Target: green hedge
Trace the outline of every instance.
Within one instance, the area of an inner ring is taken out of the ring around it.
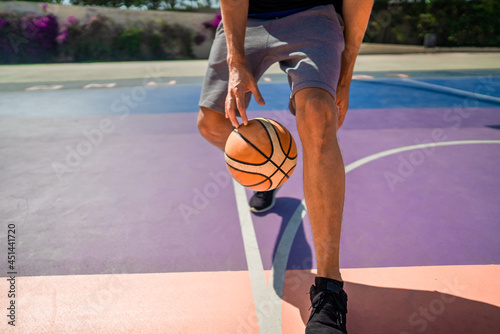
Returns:
[[[403,44],[422,45],[425,33],[432,33],[436,35],[436,46],[500,46],[500,0],[416,0],[375,0],[370,21],[364,41],[369,42]]]
[[[146,60],[186,59],[193,58],[192,44],[193,40],[193,31],[178,25],[171,25],[163,21],[156,21],[140,22],[126,26],[121,26],[105,16],[98,16],[82,24],[66,24],[66,34],[60,44],[61,56],[64,60],[75,61],[113,61]]]

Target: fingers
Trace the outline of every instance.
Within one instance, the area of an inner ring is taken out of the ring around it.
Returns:
[[[244,91],[243,93],[238,92],[240,93],[236,96],[236,105],[240,114],[240,116],[242,119],[244,125],[246,125],[248,124],[248,120],[246,114],[246,102],[245,95]]]
[[[236,96],[229,92],[225,102],[225,112],[226,118],[228,118],[233,126],[233,127],[238,128],[240,125],[237,119],[236,113],[236,109],[238,110],[241,117],[244,125],[248,125],[248,119],[246,113],[246,105],[245,96]]]
[[[236,109],[238,110],[241,118],[244,125],[248,125],[248,118],[246,112],[246,94],[239,89],[235,89],[228,93],[225,104],[225,114],[227,119],[228,117],[232,124],[236,128],[238,128],[240,124],[239,123],[236,116]],[[256,100],[260,105],[264,105],[265,102],[258,88],[255,84],[250,91],[254,96]]]
[[[254,84],[252,87],[251,91],[254,96],[255,99],[257,103],[261,105],[265,105],[265,102],[262,96],[262,95],[259,90],[257,84],[254,83]]]
[[[245,96],[240,94],[237,95],[232,92],[228,92],[225,103],[225,115],[230,121],[234,128],[238,128],[240,124],[237,119],[236,110],[238,110],[242,119],[244,125],[248,125],[248,120],[246,114],[246,107]]]
[[[238,119],[237,121],[236,114],[236,102],[234,98],[231,93],[229,93],[226,99],[225,104],[225,114],[226,118],[228,118],[233,126],[233,127],[238,128],[239,126]]]
[[[247,93],[252,93],[259,104],[264,106],[265,102],[259,90],[254,77],[246,67],[235,67],[230,73],[228,92],[225,104],[225,110],[226,116],[235,128],[239,128],[239,123],[236,116],[236,110],[238,110],[244,126],[248,124],[248,119],[246,113]]]
[[[337,131],[342,126],[343,122],[344,122],[348,107],[345,103],[339,101],[337,105],[338,107],[338,116],[339,114],[337,125]]]

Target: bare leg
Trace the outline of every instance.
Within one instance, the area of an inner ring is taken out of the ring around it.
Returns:
[[[342,215],[343,211],[345,191],[345,174],[344,165],[337,139],[336,133],[338,118],[338,111],[334,99],[327,91],[317,88],[305,88],[296,93],[294,99],[298,129],[304,151],[304,193],[313,234],[317,261],[318,276],[330,278],[342,281],[339,266],[339,251]]]
[[[200,132],[202,136],[206,139],[212,144],[224,151],[225,144],[233,128],[229,119],[225,118],[225,115],[210,109],[202,107],[199,112],[198,116],[197,125]]]

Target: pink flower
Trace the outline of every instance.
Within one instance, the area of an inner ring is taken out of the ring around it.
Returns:
[[[48,19],[47,20],[43,20],[45,19],[45,17],[39,20],[37,20],[34,22],[35,26],[39,27],[40,28],[45,28],[47,27],[47,23]]]
[[[43,5],[42,3],[42,8],[44,12],[47,10],[48,5],[49,4],[45,3]]]
[[[79,20],[74,16],[69,16],[67,20],[70,25],[74,26],[78,24]]]
[[[63,44],[67,37],[67,32],[63,32],[62,34],[57,37],[55,38],[57,39],[55,39],[58,44]]]
[[[222,19],[222,17],[220,13],[217,13],[215,17],[211,23],[212,27],[217,27],[221,21]]]

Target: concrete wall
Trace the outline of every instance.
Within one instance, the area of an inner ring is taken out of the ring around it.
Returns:
[[[206,31],[204,31],[202,23],[213,19],[216,14],[210,13],[198,13],[170,11],[136,10],[100,7],[69,6],[65,5],[48,4],[47,9],[44,11],[41,3],[18,1],[0,1],[0,11],[23,13],[53,14],[58,18],[59,22],[66,20],[69,16],[73,16],[77,18],[81,21],[87,20],[93,16],[102,15],[112,18],[116,22],[122,24],[131,23],[137,21],[145,21],[155,19],[163,20],[169,23],[185,26],[195,31],[203,31],[207,38],[201,45],[194,45],[193,49],[196,58],[202,59],[207,58],[209,53],[212,42],[212,36]]]

